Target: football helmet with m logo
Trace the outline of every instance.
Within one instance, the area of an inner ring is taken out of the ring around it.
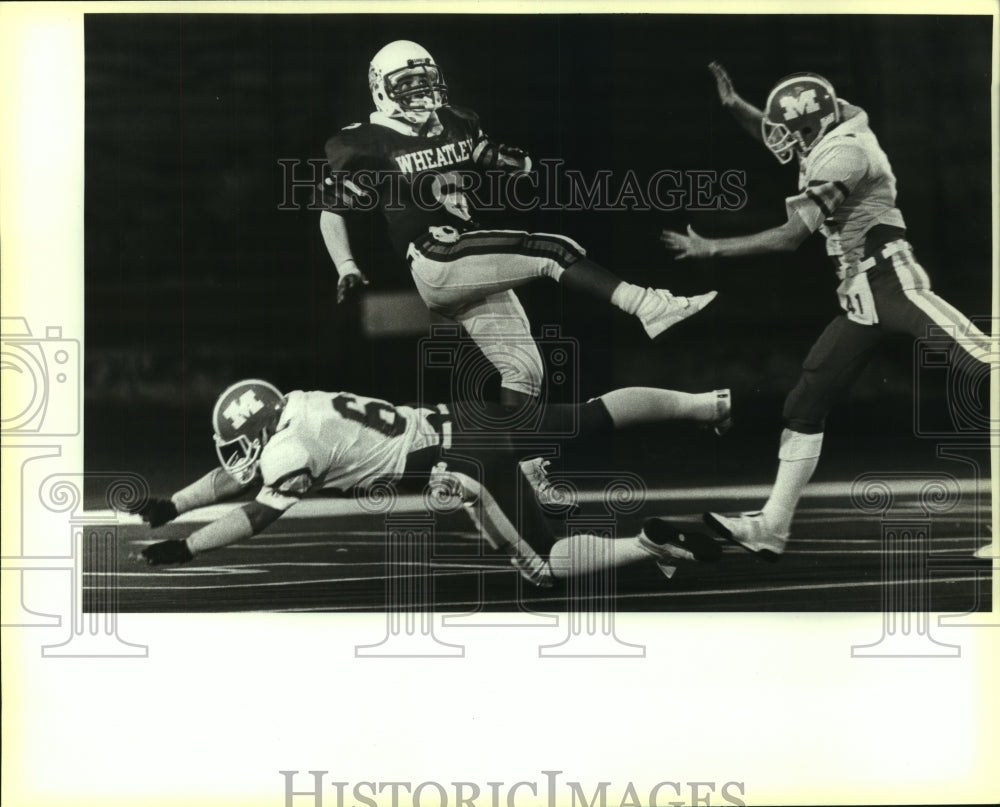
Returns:
[[[213,410],[213,423],[216,452],[224,469],[241,485],[246,485],[255,478],[262,449],[274,432],[286,401],[285,396],[274,386],[268,382],[257,379],[238,381],[225,390],[218,399]]]
[[[814,73],[796,73],[781,79],[770,92],[761,122],[762,135],[765,144],[782,164],[788,163],[797,151],[802,156],[808,155],[826,132],[840,121],[840,110],[834,89],[828,80]]]

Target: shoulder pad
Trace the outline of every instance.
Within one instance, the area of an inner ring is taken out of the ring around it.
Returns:
[[[383,142],[374,134],[372,125],[364,123],[357,123],[343,129],[325,143],[325,152],[328,163],[333,170],[345,169],[352,170],[363,168],[378,168],[383,158],[384,150]]]
[[[470,108],[456,105],[449,105],[443,108],[456,115],[458,117],[471,120],[478,120],[478,114]]]
[[[859,164],[868,164],[868,155],[864,148],[847,132],[834,132],[823,139],[809,156],[809,162],[807,173],[811,173],[822,164],[826,163],[833,159],[852,159]]]
[[[454,106],[443,107],[438,113],[439,117],[444,112],[451,115],[457,122],[474,127],[478,130],[480,126],[480,120],[478,114],[472,110],[466,107]]]

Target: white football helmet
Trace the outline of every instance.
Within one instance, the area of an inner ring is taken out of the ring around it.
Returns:
[[[835,91],[829,81],[817,74],[804,72],[790,75],[778,82],[769,94],[761,122],[762,136],[766,145],[781,163],[788,163],[797,152],[803,157],[808,155],[830,128],[840,122],[841,114]]]
[[[416,125],[422,125],[428,118],[431,112],[447,104],[447,88],[441,71],[427,50],[413,41],[399,40],[385,45],[373,58],[369,67],[369,84],[373,100],[377,109],[390,117],[400,117]]]
[[[224,391],[217,400],[212,415],[216,451],[223,468],[242,486],[254,480],[263,448],[274,433],[277,423],[286,401],[285,396],[270,383],[256,378],[235,383]]]

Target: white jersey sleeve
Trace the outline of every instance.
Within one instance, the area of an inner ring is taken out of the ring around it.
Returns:
[[[257,497],[257,502],[284,512],[317,486],[317,470],[314,460],[314,454],[296,431],[288,429],[279,432],[269,441],[261,455],[260,465],[263,482],[263,486]]]
[[[835,212],[857,187],[868,171],[868,156],[860,146],[846,141],[817,155],[819,159],[809,162],[800,181],[800,193],[786,199],[786,209],[790,217],[797,214],[810,231],[816,231],[828,219],[834,216]]]

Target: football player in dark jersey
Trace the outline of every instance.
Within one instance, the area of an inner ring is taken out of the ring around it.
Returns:
[[[904,219],[896,204],[896,181],[889,160],[869,126],[866,112],[838,97],[829,81],[813,73],[796,73],[776,83],[762,111],[738,96],[725,69],[714,61],[709,67],[715,77],[720,100],[750,134],[765,145],[783,164],[798,159],[800,192],[786,199],[787,222],[760,233],[728,238],[703,238],[689,227],[686,234],[664,230],[661,241],[680,259],[750,255],[794,250],[815,230],[822,232],[839,280],[838,295],[843,312],[826,327],[804,360],[801,377],[786,399],[783,413],[786,426],[780,438],[778,472],[771,495],[761,510],[729,516],[708,512],[705,519],[718,533],[771,561],[784,552],[796,505],[818,464],[827,414],[846,394],[888,333],[906,333],[918,338],[934,327],[953,343],[953,359],[965,367],[988,368],[1000,361],[997,338],[984,335],[966,316],[935,294],[907,239]]]
[[[514,174],[530,171],[531,159],[523,150],[496,143],[486,136],[474,111],[448,104],[447,88],[440,68],[424,48],[410,41],[395,41],[382,48],[370,62],[369,85],[376,108],[368,122],[349,125],[326,143],[328,170],[322,187],[325,208],[320,217],[321,233],[339,276],[338,300],[367,281],[355,262],[344,217],[354,212],[378,210],[384,216],[394,251],[408,261],[416,287],[428,308],[460,323],[501,375],[501,403],[514,407],[540,395],[543,373],[542,360],[530,336],[530,325],[513,288],[543,277],[608,302],[639,319],[650,338],[656,338],[668,328],[700,310],[716,296],[714,291],[694,297],[677,297],[663,289],[645,289],[623,281],[588,258],[582,246],[565,236],[504,230],[484,230],[475,223],[466,193],[471,172],[499,170]]]
[[[396,406],[388,402],[346,392],[294,391],[286,395],[264,380],[252,379],[233,384],[217,399],[212,418],[220,466],[168,498],[152,498],[137,511],[155,528],[186,512],[234,497],[253,486],[257,491],[255,500],[233,510],[181,540],[165,540],[144,548],[142,554],[151,565],[189,562],[196,555],[248,538],[264,529],[305,496],[324,489],[363,494],[376,482],[417,481],[434,495],[461,502],[485,541],[508,554],[511,562],[531,583],[547,587],[554,579],[652,558],[669,577],[679,560],[717,560],[721,550],[708,536],[680,532],[663,519],[648,519],[640,535],[616,540],[583,533],[556,540],[530,488],[518,465],[518,453],[502,435],[486,447],[480,438],[467,445],[449,407]],[[599,438],[618,428],[681,419],[721,428],[730,420],[729,390],[693,394],[653,388],[618,389],[574,408],[573,416],[583,439]],[[550,406],[544,414],[553,424],[570,414],[564,405]]]

